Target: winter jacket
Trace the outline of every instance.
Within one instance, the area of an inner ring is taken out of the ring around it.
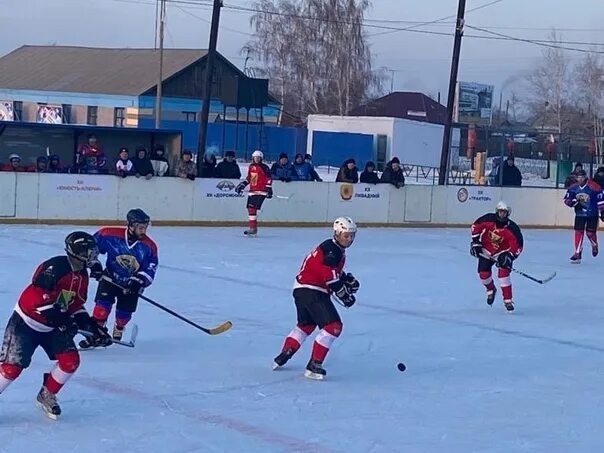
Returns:
[[[405,180],[402,168],[401,169],[400,165],[397,171],[394,170],[390,161],[384,169],[381,178],[380,183],[389,183],[393,185],[398,188],[402,188],[405,184]]]
[[[165,156],[159,156],[155,150],[150,157],[151,164],[153,168],[153,172],[155,176],[165,176],[169,175],[169,165],[168,161]]]
[[[47,171],[49,173],[66,173],[67,171],[66,169],[61,166],[60,159],[58,155],[51,155],[49,159],[49,161]],[[53,160],[57,162],[57,164],[53,164]]]
[[[521,186],[522,182],[522,176],[520,170],[514,165],[512,166],[508,165],[507,160],[499,166],[499,171],[502,171],[502,186]]]
[[[375,172],[375,167],[376,169],[374,162],[370,161],[366,163],[364,171],[361,174],[359,179],[361,183],[364,183],[375,184],[379,183],[379,178],[377,172]],[[373,166],[374,170],[369,172],[368,168]]]
[[[139,153],[143,150],[137,150],[135,157],[131,159],[134,169],[134,173],[143,176],[154,175],[154,171],[153,166],[150,159],[147,155],[146,149],[145,154],[142,158],[139,158]]]
[[[336,178],[336,182],[340,182],[357,183],[359,180],[358,173],[358,169],[355,167],[351,170],[348,169],[347,164],[353,162],[351,163],[355,163],[353,159],[347,159],[344,163],[338,172]]]
[[[600,187],[604,188],[604,166],[602,166],[597,168],[595,175],[594,173],[593,181],[597,183]]]
[[[293,165],[289,162],[282,166],[278,161],[272,165],[271,170],[271,175],[274,180],[279,180],[285,182],[290,182],[293,180],[297,180],[297,175]]]
[[[130,159],[126,160],[119,159],[116,164],[116,174],[119,176],[124,177],[135,174],[134,173],[134,167],[132,162]]]
[[[216,168],[216,157],[212,154],[205,154],[203,161],[201,164],[200,175],[201,178],[215,178],[216,176],[215,172]]]
[[[238,164],[234,159],[231,163],[225,158],[216,166],[215,173],[215,177],[219,178],[232,179],[241,179],[241,172]]]
[[[194,179],[197,175],[197,167],[196,163],[191,160],[187,162],[181,159],[177,164],[175,170],[175,176],[185,178]]]

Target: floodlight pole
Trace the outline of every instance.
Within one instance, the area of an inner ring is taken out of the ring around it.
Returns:
[[[206,61],[204,90],[197,150],[197,161],[198,175],[200,174],[204,156],[210,105],[212,89],[212,82],[216,52],[220,14],[220,10],[223,5],[222,0],[214,0],[213,6],[209,44]]]
[[[447,107],[447,115],[445,121],[441,154],[439,174],[439,185],[445,185],[447,181],[447,176],[449,157],[453,116],[457,81],[461,46],[461,42],[464,30],[464,20],[466,0],[459,0],[453,51],[449,84]]]

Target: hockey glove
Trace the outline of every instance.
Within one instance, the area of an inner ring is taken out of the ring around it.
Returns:
[[[140,294],[143,288],[147,287],[147,280],[142,276],[138,274],[134,274],[136,275],[131,276],[126,283],[125,288],[125,294]]]
[[[187,178],[193,181],[197,178],[196,177],[194,174],[189,174],[188,173]]]
[[[266,198],[269,199],[271,199],[273,196],[273,192],[272,187],[268,186],[266,190],[267,190],[267,194]]]
[[[360,287],[360,283],[359,282],[351,273],[345,273],[341,278],[349,288],[350,292],[354,295],[358,291]]]
[[[341,278],[336,281],[330,284],[329,286],[337,298],[341,301],[343,305],[347,307],[351,307],[357,301],[351,290],[349,285]]]
[[[474,240],[471,244],[470,252],[471,256],[478,258],[479,258],[483,251],[482,243],[478,242],[474,242]]]
[[[94,279],[98,281],[100,280],[103,274],[103,268],[101,263],[97,261],[95,261],[90,267],[90,278]]]
[[[72,320],[71,316],[65,311],[63,311],[59,303],[55,303],[48,306],[38,308],[37,311],[46,318],[47,324],[51,327],[64,329],[71,324]]]
[[[497,261],[496,265],[498,268],[511,270],[514,257],[510,252],[504,252],[497,256]]]
[[[241,194],[247,185],[249,183],[246,181],[242,181],[236,186],[235,191],[237,194]]]

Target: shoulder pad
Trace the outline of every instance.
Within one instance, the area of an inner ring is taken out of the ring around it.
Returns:
[[[343,256],[343,252],[341,248],[332,241],[334,240],[325,240],[319,247],[323,253],[323,260],[324,264],[330,267],[336,267],[340,262]]]
[[[36,286],[46,290],[50,290],[54,289],[59,280],[72,270],[66,256],[58,256],[50,259],[41,264],[32,282],[34,286]]]

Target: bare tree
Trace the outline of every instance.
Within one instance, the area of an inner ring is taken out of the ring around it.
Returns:
[[[303,118],[312,113],[337,114],[344,115],[357,105],[380,92],[385,72],[373,70],[371,54],[362,25],[365,13],[370,6],[370,0],[257,0],[252,4],[258,12],[250,19],[255,34],[242,50],[254,61],[256,74],[269,78],[272,91],[278,96],[285,110]]]

